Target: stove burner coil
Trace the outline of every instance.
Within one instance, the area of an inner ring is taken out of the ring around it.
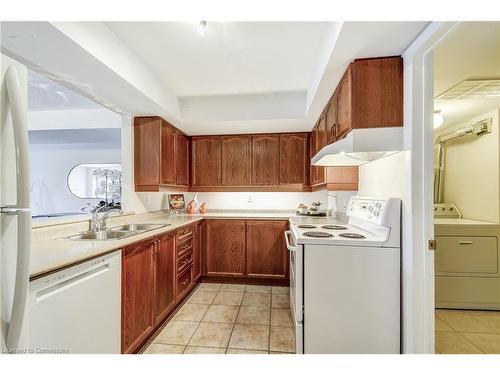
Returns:
[[[317,226],[308,224],[301,224],[303,225],[298,225],[298,228],[309,228],[309,229],[313,228],[317,228]]]
[[[307,237],[326,238],[333,237],[333,235],[329,233],[325,232],[317,231],[311,231],[307,232],[304,232],[303,235]]]
[[[324,225],[320,228],[331,230],[346,230],[347,228],[347,227],[339,225]]]
[[[366,237],[360,234],[354,233],[342,233],[338,235],[341,237],[352,239],[365,239]]]

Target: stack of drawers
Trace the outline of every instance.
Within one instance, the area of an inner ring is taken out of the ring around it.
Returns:
[[[193,260],[194,238],[194,227],[189,227],[179,230],[175,237],[176,258],[176,273],[177,277],[176,290],[177,299],[181,298],[189,291],[193,281]]]

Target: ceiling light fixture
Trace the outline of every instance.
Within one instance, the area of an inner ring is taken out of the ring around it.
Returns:
[[[436,129],[440,127],[443,123],[444,122],[444,118],[442,114],[441,115],[441,110],[435,110],[434,112],[433,121],[433,125],[434,129]]]
[[[206,21],[200,21],[199,26],[198,24],[197,30],[199,34],[204,35],[206,31],[206,27],[207,23]]]

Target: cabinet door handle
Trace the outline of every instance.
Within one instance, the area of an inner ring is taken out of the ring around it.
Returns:
[[[189,281],[189,279],[187,279],[181,282],[182,285],[186,285]]]
[[[471,245],[474,243],[471,241],[460,241],[459,244],[462,245]]]

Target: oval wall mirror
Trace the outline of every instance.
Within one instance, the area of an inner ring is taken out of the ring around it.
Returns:
[[[107,202],[112,200],[117,201],[121,201],[121,188],[122,182],[121,163],[87,163],[85,164],[79,164],[72,168],[69,173],[67,179],[68,187],[72,194],[79,198],[88,199],[103,199]]]

